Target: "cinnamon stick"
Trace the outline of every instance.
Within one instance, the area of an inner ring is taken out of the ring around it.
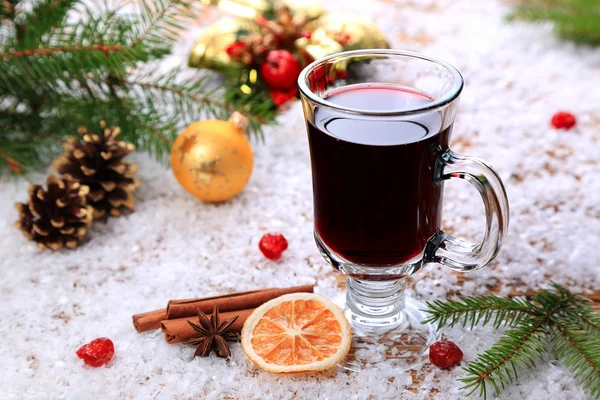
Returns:
[[[133,315],[133,323],[136,330],[141,333],[146,331],[151,330],[159,329],[161,325],[160,322],[167,318],[166,309],[162,309],[149,312]]]
[[[238,293],[201,299],[177,300],[170,300],[167,307],[167,315],[166,319],[170,320],[185,317],[196,316],[198,310],[208,313],[212,312],[214,306],[218,306],[220,312],[248,309],[255,308],[270,300],[285,294],[304,292],[312,293],[314,289],[314,285],[304,285],[286,288],[265,289]]]
[[[173,300],[169,301],[167,308],[139,314],[133,315],[133,323],[136,330],[141,333],[147,331],[161,328],[161,321],[197,316],[197,310],[199,309],[206,313],[211,313],[215,305],[223,312],[256,308],[265,302],[285,294],[303,292],[312,293],[314,288],[312,284],[286,288],[274,288],[251,291],[212,297],[182,300]]]
[[[185,342],[198,333],[187,323],[190,321],[196,324],[199,324],[198,317],[187,317],[161,321],[161,329],[165,335],[165,340],[170,344]],[[255,309],[244,309],[246,310],[241,310],[219,313],[220,320],[223,321],[233,318],[237,315],[238,319],[232,324],[229,330],[234,333],[240,333],[244,324],[244,323],[254,310]]]

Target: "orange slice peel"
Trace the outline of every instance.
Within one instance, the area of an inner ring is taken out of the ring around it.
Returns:
[[[247,356],[260,368],[274,373],[293,373],[324,370],[333,367],[346,357],[351,345],[351,328],[341,309],[325,297],[310,293],[293,293],[271,300],[257,308],[246,321],[242,330],[242,346]]]

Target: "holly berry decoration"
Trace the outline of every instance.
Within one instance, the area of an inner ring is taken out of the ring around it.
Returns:
[[[572,128],[576,125],[576,119],[574,115],[568,112],[563,111],[559,111],[552,116],[551,121],[552,126],[557,129],[561,129],[568,130]]]
[[[289,89],[295,86],[298,77],[301,71],[301,66],[296,57],[290,52],[286,50],[272,50],[267,55],[266,59],[261,65],[261,73],[269,88],[282,90]]]
[[[298,88],[297,86],[287,90],[270,90],[269,93],[273,101],[277,107],[281,107],[298,94]]]
[[[114,353],[114,344],[109,338],[98,338],[89,343],[82,346],[76,353],[79,358],[83,360],[85,364],[96,368],[105,365],[112,360]]]
[[[288,243],[284,236],[278,233],[266,233],[261,239],[259,243],[259,248],[265,257],[271,260],[276,260],[280,259],[282,254],[288,247]]]
[[[262,95],[270,95],[272,101],[264,102],[269,111],[284,110],[283,104],[297,96],[290,91],[296,84],[297,78],[302,68],[323,57],[347,50],[390,48],[383,34],[376,25],[360,16],[338,11],[326,15],[318,0],[303,1],[287,0],[274,2],[263,11],[253,12],[254,18],[234,19],[228,18],[221,20],[210,26],[199,36],[191,52],[189,65],[198,68],[209,68],[233,77],[239,77],[228,81],[232,98],[250,106],[254,99],[262,100]],[[331,82],[344,77],[331,73],[326,77]],[[327,86],[324,80],[310,86]],[[336,69],[342,67],[336,63]]]
[[[460,364],[463,358],[463,353],[457,345],[450,341],[439,341],[432,344],[429,349],[429,356],[431,363],[442,369],[448,369]]]

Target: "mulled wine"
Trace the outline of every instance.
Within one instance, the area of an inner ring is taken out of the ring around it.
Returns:
[[[429,238],[440,228],[441,220],[443,183],[435,181],[434,173],[437,157],[447,149],[452,126],[442,129],[442,114],[434,112],[422,113],[413,116],[387,117],[349,114],[322,107],[315,109],[314,125],[307,121],[311,153],[314,200],[315,230],[324,244],[341,257],[352,263],[372,266],[402,264],[420,256]],[[371,112],[413,110],[434,100],[430,97],[413,89],[397,85],[371,83],[349,85],[332,91],[325,100],[345,108],[365,110]]]

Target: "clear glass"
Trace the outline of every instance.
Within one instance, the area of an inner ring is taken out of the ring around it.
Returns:
[[[462,76],[455,68],[445,62],[414,53],[392,50],[360,50],[335,54],[314,62],[302,71],[298,80],[311,150],[315,222],[315,239],[320,252],[331,265],[347,276],[347,292],[344,306],[353,328],[355,355],[345,366],[354,370],[373,367],[382,356],[394,359],[399,368],[412,368],[425,358],[429,344],[439,338],[436,327],[422,323],[424,305],[405,295],[406,278],[430,263],[438,263],[460,272],[481,269],[497,255],[507,231],[509,218],[509,206],[503,183],[495,172],[482,160],[453,153],[448,144],[463,84]],[[465,179],[477,188],[485,205],[486,219],[485,235],[481,243],[472,243],[452,237],[441,229],[441,207],[444,181],[451,178]],[[387,106],[355,108],[328,101],[330,94],[357,87],[401,87],[428,96],[428,101],[396,109],[392,102]],[[337,138],[330,127],[337,127],[351,135]],[[415,125],[425,133],[415,134]]]

